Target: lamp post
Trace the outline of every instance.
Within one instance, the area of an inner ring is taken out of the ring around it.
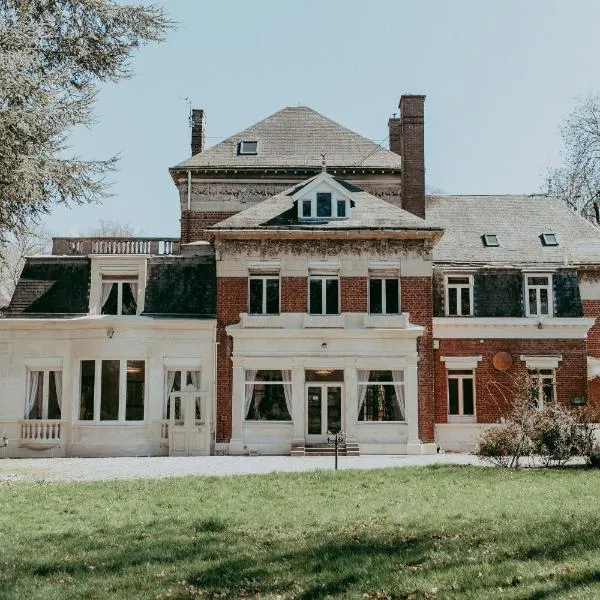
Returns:
[[[333,443],[335,448],[335,470],[338,471],[338,448],[339,444],[345,441],[346,434],[341,430],[334,434],[329,431],[327,433],[327,443],[329,444]]]

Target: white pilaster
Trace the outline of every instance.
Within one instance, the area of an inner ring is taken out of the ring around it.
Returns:
[[[292,443],[296,443],[303,444],[305,440],[305,395],[304,391],[305,387],[305,376],[303,367],[293,366],[291,371],[292,393],[292,406],[293,436]]]
[[[419,436],[419,419],[418,396],[418,380],[417,365],[412,365],[408,364],[404,372],[405,376],[405,403],[406,419],[408,427],[407,454],[420,454],[422,445]]]
[[[345,422],[344,429],[346,433],[346,439],[349,441],[356,441],[356,425],[358,417],[358,383],[356,366],[346,366],[344,369],[344,382],[345,404]]]
[[[243,436],[244,407],[245,403],[244,367],[234,365],[233,369],[232,384],[232,433],[229,446],[229,454],[245,454]]]

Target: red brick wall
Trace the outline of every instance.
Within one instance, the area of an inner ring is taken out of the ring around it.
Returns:
[[[583,311],[585,317],[596,318],[596,323],[588,332],[588,355],[593,357],[600,358],[600,317],[600,300],[583,300]],[[600,376],[589,381],[589,395],[590,403],[596,406],[600,406]]]
[[[182,211],[182,215],[180,220],[181,228],[181,239],[182,243],[188,243],[202,240],[206,240],[206,235],[204,229],[235,214],[235,212],[213,212],[191,211]]]
[[[428,277],[401,277],[401,297],[402,311],[410,313],[410,322],[425,327],[425,332],[418,342],[419,361],[418,365],[419,381],[419,434],[422,442],[434,442],[435,407],[434,396],[434,368],[432,344],[432,326],[433,312],[432,279]]]
[[[308,308],[308,277],[281,277],[281,312],[302,312],[306,313]]]
[[[478,339],[453,339],[440,341],[440,348],[435,353],[435,374],[436,422],[443,423],[447,422],[447,371],[444,363],[439,358],[443,356],[483,356],[475,372],[477,422],[496,422],[508,409],[510,382],[515,373],[527,371],[525,362],[520,360],[520,355],[562,355],[556,374],[557,396],[559,401],[566,402],[573,396],[588,396],[587,383],[586,340],[537,340],[515,339],[486,339],[483,343]],[[508,352],[512,356],[513,364],[510,370],[505,373],[496,370],[491,362],[494,354],[500,351]]]
[[[367,290],[368,278],[362,277],[341,277],[340,281],[341,307],[341,312],[367,312],[368,308],[367,304],[368,298]]]
[[[224,327],[239,322],[239,313],[247,311],[248,299],[247,294],[248,287],[246,278],[217,278],[217,340],[219,344],[217,351],[217,397],[216,442],[229,442],[231,434],[232,407],[231,403],[232,393],[232,366],[231,357],[232,339],[228,337]]]

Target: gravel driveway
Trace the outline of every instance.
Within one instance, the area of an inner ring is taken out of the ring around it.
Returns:
[[[330,457],[309,457],[269,456],[250,457],[212,456],[208,457],[145,457],[7,459],[0,460],[0,480],[71,481],[94,481],[124,479],[177,477],[193,475],[200,476],[216,476],[281,472],[297,472],[319,470],[334,470],[334,459]],[[339,469],[370,469],[437,464],[484,464],[475,456],[463,454],[440,454],[431,456],[379,455],[339,458]]]

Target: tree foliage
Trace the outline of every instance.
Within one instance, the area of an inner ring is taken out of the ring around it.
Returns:
[[[151,5],[122,5],[112,0],[0,0],[0,238],[10,231],[26,228],[30,220],[48,212],[55,203],[80,204],[96,200],[106,194],[106,177],[115,168],[116,156],[98,160],[85,160],[69,154],[68,137],[74,127],[93,124],[93,108],[99,82],[117,82],[131,75],[131,56],[141,44],[162,40],[171,24],[161,8]]]
[[[600,226],[600,95],[591,95],[579,102],[561,129],[561,133],[564,145],[562,166],[550,171],[547,182],[547,192],[564,200],[569,207],[595,224]]]

